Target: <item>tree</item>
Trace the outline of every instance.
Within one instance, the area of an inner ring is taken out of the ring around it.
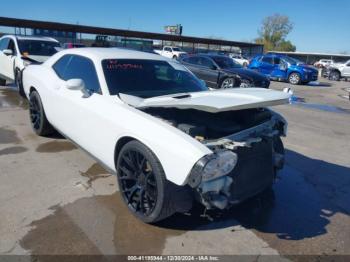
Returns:
[[[261,27],[258,31],[259,37],[254,41],[260,44],[264,44],[265,51],[269,51],[273,50],[278,51],[295,51],[296,47],[288,40],[286,40],[287,35],[292,31],[293,27],[293,23],[290,21],[288,16],[284,16],[279,14],[274,14],[263,19]]]

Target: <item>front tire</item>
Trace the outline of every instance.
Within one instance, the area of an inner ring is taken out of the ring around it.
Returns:
[[[6,80],[5,79],[1,79],[0,77],[0,86],[5,86],[6,84]]]
[[[40,136],[46,136],[52,134],[54,131],[54,129],[48,121],[47,119],[39,93],[37,91],[33,91],[30,93],[29,102],[29,108],[31,125],[35,133]]]
[[[18,68],[15,71],[15,83],[18,89],[19,95],[24,98],[26,98],[23,86],[21,72]]]
[[[340,73],[337,71],[332,71],[329,75],[329,79],[335,81],[339,81],[340,79]]]
[[[292,73],[291,73],[288,78],[288,82],[293,85],[297,85],[301,83],[301,78],[299,73],[294,73],[296,72]]]
[[[176,207],[176,197],[182,192],[175,192],[179,187],[166,180],[164,171],[159,161],[153,152],[143,144],[137,140],[133,140],[124,145],[118,156],[117,163],[117,172],[119,188],[121,194],[127,206],[134,216],[146,223],[154,223],[170,216],[178,211]]]

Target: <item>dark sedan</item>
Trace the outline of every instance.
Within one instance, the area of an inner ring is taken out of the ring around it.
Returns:
[[[268,88],[270,84],[269,79],[264,75],[249,69],[245,69],[231,58],[222,55],[202,54],[192,55],[185,57],[180,60],[182,64],[183,64],[199,78],[205,81],[208,86],[214,88],[250,87],[257,87]]]

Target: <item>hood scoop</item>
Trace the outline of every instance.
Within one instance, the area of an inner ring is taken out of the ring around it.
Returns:
[[[152,107],[187,109],[194,109],[214,113],[227,111],[248,109],[285,104],[289,103],[290,94],[273,90],[261,88],[236,88],[232,89],[228,89],[178,94],[174,95],[161,96],[143,99],[139,97],[124,94],[120,93],[120,98],[126,103],[136,108],[142,109]]]

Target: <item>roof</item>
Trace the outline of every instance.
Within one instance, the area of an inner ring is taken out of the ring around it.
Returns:
[[[34,36],[30,36],[16,35],[12,35],[8,34],[6,35],[1,36],[3,37],[7,37],[16,38],[20,40],[27,40],[40,41],[44,41],[42,40],[46,41],[59,42],[55,39],[50,37],[43,37],[37,36],[39,37]]]
[[[146,59],[153,60],[174,61],[170,59],[156,54],[121,48],[95,47],[84,47],[82,48],[78,48],[68,49],[58,52],[61,54],[72,54],[84,56],[88,57],[94,60],[112,59],[116,58],[129,59]]]

